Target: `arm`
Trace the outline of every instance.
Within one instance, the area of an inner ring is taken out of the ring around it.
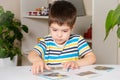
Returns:
[[[69,68],[74,69],[78,68],[82,66],[85,66],[93,64],[96,62],[96,58],[94,54],[92,52],[88,52],[90,53],[85,54],[83,58],[79,59],[80,60],[66,62],[62,63],[64,68]]]
[[[79,67],[80,66],[84,66],[94,64],[96,61],[96,57],[92,51],[89,51],[89,52],[85,54],[82,58],[76,61]],[[89,50],[90,50],[90,48],[88,44],[82,36],[80,36],[78,43],[78,44],[82,44],[78,46],[79,49],[79,54],[83,54],[81,53],[80,52],[81,50],[83,53]],[[82,45],[86,45],[84,47],[80,48],[79,47]],[[82,41],[84,42],[81,42]]]
[[[96,57],[93,53],[89,46],[82,36],[80,36],[78,43],[79,46],[78,47],[79,55],[83,54],[85,55],[82,57],[82,58],[75,61],[64,62],[63,65],[64,68],[69,68],[69,67],[73,69],[75,69],[79,67],[93,64],[96,62]],[[88,53],[84,54],[85,53],[86,51],[90,51]],[[81,48],[81,45],[85,45],[83,46]]]
[[[96,62],[96,56],[92,53],[94,52],[90,52],[86,54],[85,53],[84,57],[76,61],[76,62],[78,65],[79,66],[85,66],[93,64]]]
[[[42,60],[40,56],[39,57],[38,53],[33,50],[29,53],[28,58],[28,60],[32,63],[40,61],[41,63]]]
[[[45,64],[43,60],[38,54],[38,53],[33,50],[29,53],[28,58],[28,60],[33,64],[32,67],[32,73],[35,74],[40,74],[38,73],[43,72],[44,69],[49,69],[47,70],[51,69]]]

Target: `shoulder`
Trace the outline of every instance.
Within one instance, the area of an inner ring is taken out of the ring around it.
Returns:
[[[49,35],[42,37],[38,38],[38,42],[37,46],[39,46],[46,47],[47,45],[47,43],[51,42],[52,38],[50,35]]]
[[[86,42],[86,41],[83,36],[76,34],[72,34],[71,33],[70,38],[69,40],[75,42],[82,43]]]
[[[44,42],[49,40],[53,40],[52,39],[51,35],[46,35],[48,36],[40,37],[39,36],[38,41],[41,42],[41,41]]]
[[[37,43],[39,44],[40,43],[44,43],[51,38],[50,37],[49,35],[46,36],[37,38]]]
[[[71,34],[70,37],[70,39],[84,39],[83,36],[76,34]]]
[[[53,40],[51,35],[48,35],[44,37],[44,41],[53,41]]]

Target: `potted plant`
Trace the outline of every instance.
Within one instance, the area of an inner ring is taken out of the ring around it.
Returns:
[[[113,10],[111,10],[108,12],[105,24],[106,35],[104,40],[106,40],[106,39],[108,36],[110,32],[114,27],[117,27],[117,33],[116,31],[118,39],[120,39],[120,4],[118,4],[116,8]],[[116,26],[116,25],[117,25],[118,26]]]
[[[28,32],[28,27],[26,25],[22,25],[20,21],[14,18],[14,13],[13,13],[10,11],[4,11],[3,7],[1,5],[0,7],[0,59],[3,58],[10,58],[10,60],[14,60],[12,59],[17,55],[22,55],[21,52],[21,47],[20,49],[21,44],[21,40],[23,37],[22,31],[23,32],[29,33]]]

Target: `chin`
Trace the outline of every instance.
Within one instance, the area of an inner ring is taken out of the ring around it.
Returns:
[[[61,45],[63,43],[59,42],[56,42],[56,43]]]
[[[57,44],[61,44],[63,43],[57,42]]]
[[[57,43],[60,45],[64,44],[66,42],[60,42],[62,43]]]

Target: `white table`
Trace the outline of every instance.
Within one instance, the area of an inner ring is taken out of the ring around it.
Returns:
[[[61,73],[69,75],[69,77],[62,79],[59,80],[120,80],[120,65],[101,65],[100,66],[104,66],[113,67],[114,69],[110,71],[106,71],[98,70],[94,69],[95,66],[99,66],[99,65],[91,65],[89,66],[82,67],[80,68],[75,70],[71,70],[68,72],[64,70],[56,70],[59,72],[63,72]],[[39,76],[41,75],[36,76],[38,75],[33,75],[30,70],[31,70],[31,66],[18,66],[14,67],[0,67],[0,80],[51,80],[49,79],[46,78],[46,79],[42,77]],[[75,75],[76,74],[81,72],[85,72],[83,71],[92,71],[97,73],[97,75],[86,77]]]

